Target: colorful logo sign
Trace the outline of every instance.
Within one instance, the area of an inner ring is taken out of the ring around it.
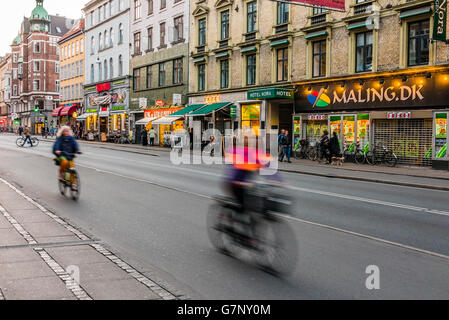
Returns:
[[[331,102],[331,101],[330,97],[325,94],[324,93],[324,89],[321,89],[320,92],[314,91],[311,92],[307,97],[309,102],[315,107],[328,107]]]

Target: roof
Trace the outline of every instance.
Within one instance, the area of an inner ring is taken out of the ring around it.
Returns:
[[[45,20],[47,21],[49,20],[49,16],[47,11],[46,10],[43,6],[43,0],[36,0],[36,6],[33,10],[30,18],[33,19]]]
[[[85,26],[85,19],[81,19],[65,34],[59,39],[58,43],[62,43],[74,35],[80,32],[82,32]]]

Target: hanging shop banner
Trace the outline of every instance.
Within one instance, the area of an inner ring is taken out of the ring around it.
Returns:
[[[447,107],[447,87],[449,80],[442,74],[432,74],[432,78],[427,78],[425,74],[408,76],[404,79],[401,75],[399,78],[378,79],[370,79],[363,81],[354,81],[314,84],[301,86],[295,96],[296,112],[312,112],[316,113],[321,112],[355,110],[371,110],[381,108],[419,108],[431,106]],[[410,115],[406,113],[392,113],[388,115],[392,118],[406,118]]]
[[[309,6],[316,6],[335,10],[340,11],[345,11],[345,0],[290,0],[291,2],[302,3]]]
[[[242,105],[242,121],[245,121],[258,120],[260,116],[260,104],[253,104],[251,105]]]
[[[167,116],[182,109],[183,108],[156,108],[154,109],[149,109],[144,111],[144,118],[148,118],[163,117]]]
[[[447,0],[434,0],[434,21],[433,40],[441,41],[446,42],[447,26],[447,9],[448,7]]]
[[[88,97],[89,105],[90,106],[94,106],[107,105],[111,103],[111,95],[96,96],[92,95]]]

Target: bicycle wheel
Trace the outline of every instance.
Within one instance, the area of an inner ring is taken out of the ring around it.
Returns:
[[[77,171],[73,170],[72,169],[71,176],[71,185],[70,190],[72,199],[76,201],[79,199],[80,191],[80,179],[78,174]]]
[[[376,151],[374,150],[372,151],[368,151],[365,156],[366,160],[367,163],[371,165],[375,165],[376,163]]]
[[[22,145],[24,141],[25,140],[21,137],[20,137],[16,140],[16,144],[18,147],[22,147]]]
[[[58,187],[61,194],[61,195],[65,196],[66,190],[66,185],[65,181],[58,180]]]
[[[296,237],[293,230],[288,223],[283,220],[270,221],[266,219],[259,220],[254,228],[255,235],[258,242],[259,249],[254,256],[256,264],[265,271],[280,276],[287,276],[293,273],[296,267],[299,251]]]
[[[318,160],[317,159],[317,151],[313,148],[311,148],[308,153],[308,156],[309,160],[314,161]]]
[[[33,146],[37,147],[39,144],[39,139],[34,137],[34,138],[31,139],[33,144]]]
[[[355,162],[358,164],[364,164],[365,162],[365,156],[361,151],[357,151],[355,155]]]
[[[393,167],[397,165],[398,159],[396,155],[392,152],[391,151],[387,151],[385,155],[385,161],[388,166]]]
[[[232,256],[237,256],[238,249],[233,240],[227,233],[226,230],[232,222],[231,221],[232,213],[232,209],[226,208],[216,202],[215,204],[211,205],[209,209],[206,220],[208,237],[212,245],[222,253]]]

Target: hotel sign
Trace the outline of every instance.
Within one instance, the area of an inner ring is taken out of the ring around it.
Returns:
[[[432,37],[434,40],[446,42],[447,19],[447,6],[448,8],[447,0],[434,0],[434,24],[433,37]]]
[[[247,95],[247,99],[250,100],[254,100],[275,99],[293,99],[294,97],[294,91],[293,89],[281,88],[262,88],[264,89],[260,89],[248,91]]]

